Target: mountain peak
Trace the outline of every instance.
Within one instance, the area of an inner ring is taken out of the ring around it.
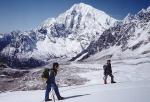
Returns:
[[[81,25],[88,26],[89,21],[93,22],[92,23],[92,25],[96,23],[100,25],[97,26],[101,25],[106,27],[108,24],[108,26],[113,25],[116,20],[117,22],[117,20],[113,18],[104,12],[93,7],[87,4],[83,3],[78,3],[80,4],[75,4],[69,9],[65,12],[61,14],[57,17],[54,19],[48,18],[50,19],[45,20],[41,25],[43,27],[47,27],[47,28],[54,24],[54,22],[59,22],[59,24],[62,23],[60,24],[65,24],[66,29],[67,28],[71,27],[69,28],[75,28],[73,27],[77,28],[77,26]]]
[[[82,7],[91,8],[93,7],[89,5],[84,3],[77,3],[79,4],[74,4],[73,7],[81,8]]]
[[[106,14],[106,13],[93,7],[90,5],[83,3],[78,3],[80,4],[75,4],[71,7],[70,11],[74,11],[78,12],[87,13],[87,12],[92,11],[93,12],[94,11],[98,12],[102,14]]]
[[[138,12],[138,14],[143,13],[145,13],[150,12],[150,6],[148,7],[146,8],[148,9],[143,9]]]
[[[88,11],[92,9],[93,9],[93,7],[89,5],[82,3],[78,3],[80,4],[74,4],[70,9],[70,11],[78,11],[76,12]]]
[[[150,5],[147,9],[148,12],[150,12]]]
[[[124,18],[123,23],[129,23],[134,19],[134,15],[133,15],[129,13],[128,13],[126,17]]]

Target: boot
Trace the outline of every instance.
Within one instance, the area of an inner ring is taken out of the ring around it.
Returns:
[[[52,99],[49,99],[45,100],[45,102],[50,101],[52,101]]]
[[[117,83],[113,80],[111,80],[111,83]]]
[[[114,81],[114,77],[112,76],[111,76],[111,83],[117,83]]]
[[[115,81],[111,81],[111,83],[117,83]]]
[[[107,84],[107,80],[104,80],[104,84]]]
[[[63,100],[65,98],[63,97],[59,97],[58,100]]]

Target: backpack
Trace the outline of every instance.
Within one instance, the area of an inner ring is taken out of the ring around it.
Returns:
[[[45,68],[41,76],[43,78],[48,79],[49,75],[49,73],[50,69],[46,68]]]
[[[103,68],[104,72],[106,69],[107,65],[104,65]]]

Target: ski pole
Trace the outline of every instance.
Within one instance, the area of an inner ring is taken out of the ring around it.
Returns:
[[[55,102],[55,95],[53,87],[52,89],[52,96],[53,102]]]

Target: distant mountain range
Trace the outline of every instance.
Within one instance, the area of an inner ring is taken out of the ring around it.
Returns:
[[[3,61],[12,67],[34,67],[46,64],[46,62],[52,59],[60,58],[67,59],[71,59],[72,61],[79,60],[84,60],[98,53],[102,52],[106,50],[112,49],[114,50],[106,51],[109,53],[105,53],[106,57],[108,55],[111,57],[124,57],[120,55],[124,53],[129,53],[129,55],[145,54],[150,52],[150,20],[150,7],[145,10],[143,8],[137,15],[132,15],[128,14],[124,19],[120,21],[113,18],[104,12],[96,9],[89,5],[82,3],[73,5],[69,10],[61,14],[56,18],[50,18],[46,20],[35,29],[28,31],[23,32],[19,31],[14,31],[10,33],[6,34],[0,34],[0,55],[1,61]],[[100,54],[99,56],[104,57]]]
[[[77,60],[84,60],[88,58],[90,60],[97,60],[103,58],[123,59],[125,58],[141,56],[145,56],[150,55],[150,7],[146,8],[148,9],[143,9],[140,11],[135,15],[128,14],[121,22],[114,26],[106,30],[102,33],[97,41],[95,41],[91,42],[89,46],[85,50],[80,53],[75,57],[71,59],[72,61]],[[95,56],[92,56],[93,55]],[[89,58],[90,57],[92,58]]]

